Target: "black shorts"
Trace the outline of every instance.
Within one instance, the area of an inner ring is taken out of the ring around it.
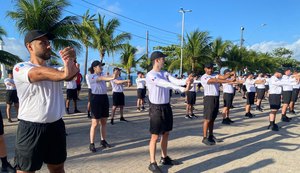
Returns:
[[[246,92],[247,90],[246,86],[244,84],[242,87],[242,91]]]
[[[267,92],[269,89],[269,85],[265,85],[265,91]]]
[[[255,96],[255,92],[247,92],[247,105],[253,105],[254,103]]]
[[[15,90],[6,90],[6,103],[11,105],[13,103],[19,103],[18,96],[17,95],[17,91]]]
[[[257,99],[261,99],[260,100],[264,98],[265,93],[265,89],[257,89]]]
[[[67,100],[77,100],[77,96],[78,98],[77,93],[77,89],[76,88],[74,89],[68,89],[66,90],[67,96]]]
[[[66,143],[66,134],[64,121],[61,119],[52,123],[36,123],[20,120],[17,131],[16,138],[16,144],[15,155],[17,170],[28,171],[35,171],[41,169],[43,163],[50,164],[60,164],[65,162],[67,156]]]
[[[90,102],[91,98],[91,89],[89,87],[88,92],[88,102]]]
[[[213,120],[213,122],[216,118],[218,114],[219,110],[219,96],[204,96],[204,101],[203,99],[204,105],[204,118],[208,120]]]
[[[280,109],[281,105],[281,94],[269,94],[269,99],[270,109],[276,109],[276,110]]]
[[[125,104],[125,97],[123,92],[113,92],[112,98],[113,100],[113,106],[124,106]]]
[[[91,99],[90,103],[92,115],[92,118],[97,119],[105,118],[109,117],[109,100],[107,94],[98,95],[96,94],[91,94]]]
[[[160,134],[164,134],[164,133],[172,130],[173,126],[173,115],[172,110],[170,104],[150,104],[149,112],[150,120],[150,133],[159,135]]]
[[[192,91],[188,91],[187,93],[186,91],[187,97],[187,104],[194,105],[196,101],[196,92]]]
[[[0,109],[0,135],[3,135],[4,133],[4,127],[2,114]]]
[[[77,89],[76,87],[77,91],[79,91],[81,90],[81,84],[77,84]]]
[[[145,93],[146,95],[145,89],[139,89],[141,88],[137,89],[137,95],[138,99],[144,99],[145,97]]]
[[[234,94],[232,93],[224,93],[223,95],[224,103],[224,107],[230,108],[232,105],[233,100],[234,96]]]
[[[296,102],[297,102],[298,97],[299,93],[299,89],[295,89],[295,87],[292,92],[292,96],[291,101],[295,103]]]
[[[282,94],[283,104],[289,104],[291,100],[292,96],[292,91],[282,91]]]

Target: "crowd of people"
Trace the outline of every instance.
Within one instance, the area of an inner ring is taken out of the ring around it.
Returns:
[[[255,74],[249,72],[241,76],[237,76],[237,72],[227,69],[221,74],[214,72],[214,64],[210,63],[204,65],[205,74],[199,76],[194,73],[189,74],[186,78],[178,78],[163,70],[167,55],[159,51],[154,51],[151,55],[152,69],[146,74],[139,71],[136,78],[137,98],[137,112],[149,111],[150,133],[149,151],[150,163],[147,169],[156,173],[162,172],[156,161],[156,146],[159,139],[161,148],[160,165],[176,165],[180,163],[168,155],[168,143],[169,135],[173,128],[173,115],[171,101],[172,92],[184,94],[186,105],[186,119],[194,119],[200,117],[194,113],[198,90],[203,86],[203,134],[202,143],[206,145],[214,145],[222,140],[216,138],[214,134],[214,124],[218,114],[222,114],[222,124],[227,125],[234,123],[230,118],[230,111],[233,107],[233,101],[237,91],[242,93],[242,97],[246,99],[245,110],[245,117],[250,118],[256,117],[251,112],[251,105],[256,104],[256,111],[267,111],[261,107],[262,100],[268,98],[270,107],[269,122],[267,128],[277,132],[279,128],[275,121],[276,115],[281,107],[281,121],[290,122],[291,118],[287,116],[287,109],[291,114],[295,114],[294,106],[298,98],[300,83],[300,74],[288,68],[275,71],[273,75]],[[55,67],[47,65],[47,61],[51,56],[51,50],[50,41],[56,36],[37,30],[32,30],[26,34],[24,43],[30,55],[30,61],[16,64],[12,71],[8,72],[8,78],[4,80],[7,92],[6,99],[7,106],[6,113],[8,122],[13,122],[11,116],[11,105],[14,104],[19,122],[16,136],[15,157],[15,169],[7,161],[4,137],[3,122],[1,115],[0,128],[0,156],[3,170],[14,169],[20,172],[33,172],[39,170],[45,162],[50,172],[64,172],[64,163],[67,158],[66,132],[63,117],[66,113],[70,115],[70,100],[73,100],[74,113],[80,113],[77,104],[81,88],[83,77],[79,72],[79,66],[76,60],[76,54],[74,48],[66,47],[59,52],[63,63],[63,67]],[[113,69],[113,75],[105,75],[103,71],[104,62],[96,60],[90,65],[89,72],[85,77],[88,88],[87,116],[91,119],[89,151],[97,152],[95,145],[96,128],[100,125],[100,146],[105,149],[113,146],[107,142],[106,128],[109,115],[109,105],[107,82],[110,82],[112,90],[112,104],[110,124],[115,125],[116,109],[120,109],[120,121],[126,122],[123,111],[125,104],[124,86],[130,86],[132,81],[121,78],[121,69],[117,67]],[[219,113],[220,103],[220,95],[222,90],[223,96],[223,109]],[[63,96],[63,81],[65,81],[66,91],[66,100]],[[149,108],[145,107],[145,102],[149,102]],[[145,99],[148,90],[148,100]]]

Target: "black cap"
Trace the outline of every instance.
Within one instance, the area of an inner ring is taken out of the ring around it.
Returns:
[[[150,60],[152,61],[158,58],[166,57],[168,56],[159,51],[154,51],[151,55]]]
[[[106,64],[104,63],[103,63],[97,60],[96,60],[92,62],[91,67],[92,68],[100,65],[103,66]]]
[[[207,68],[213,68],[214,64],[212,63],[207,63],[207,65],[206,63],[204,67]]]
[[[112,70],[114,71],[119,70],[117,71],[121,71],[121,69],[117,67],[116,67]]]
[[[225,69],[224,72],[225,75],[227,73],[232,71],[229,69]]]
[[[286,71],[280,68],[279,68],[274,71],[282,74]]]
[[[24,40],[24,44],[26,45],[26,43],[29,43],[41,37],[45,36],[50,40],[52,40],[56,37],[52,34],[48,33],[38,30],[32,30],[28,32],[27,33]]]
[[[253,73],[252,72],[248,72],[246,75],[247,77],[251,75],[253,75]]]

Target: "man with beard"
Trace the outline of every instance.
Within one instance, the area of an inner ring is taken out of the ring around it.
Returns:
[[[46,62],[51,56],[51,49],[49,40],[53,39],[54,35],[37,30],[32,30],[26,34],[24,42],[26,47],[30,54],[30,61],[18,63],[14,67],[13,74],[15,78],[15,84],[18,91],[19,101],[20,105],[18,117],[20,121],[18,125],[16,136],[15,156],[16,160],[16,165],[18,172],[34,172],[40,169],[45,162],[50,172],[64,173],[64,163],[67,155],[66,148],[65,124],[61,117],[65,114],[65,107],[62,88],[63,80],[69,81],[79,72],[78,65],[74,62],[76,58],[76,54],[73,48],[69,47],[65,48],[59,52],[62,58],[64,68],[56,68],[48,66]]]

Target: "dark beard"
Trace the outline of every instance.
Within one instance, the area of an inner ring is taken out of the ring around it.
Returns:
[[[43,53],[41,53],[37,55],[38,57],[44,60],[49,60],[51,58],[51,54]]]

